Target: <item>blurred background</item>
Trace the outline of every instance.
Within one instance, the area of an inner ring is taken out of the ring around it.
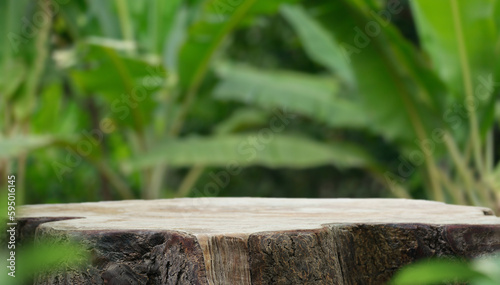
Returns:
[[[481,205],[499,209],[500,173],[499,160],[500,4],[497,0],[416,1],[354,0],[325,1],[261,0],[106,0],[7,0],[0,3],[0,181],[6,190],[7,175],[16,174],[17,200],[28,204],[145,198],[236,196],[284,197],[398,197],[438,200],[458,204]]]

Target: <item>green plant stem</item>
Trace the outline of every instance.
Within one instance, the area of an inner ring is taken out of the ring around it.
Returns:
[[[204,172],[205,166],[201,165],[197,165],[193,167],[192,167],[182,182],[176,194],[177,197],[184,197],[188,196],[192,188],[203,172]]]
[[[27,155],[28,154],[24,153],[20,155],[19,154],[17,167],[16,184],[16,202],[20,204],[24,204],[25,202],[26,191],[25,187],[26,173],[26,165]]]
[[[445,188],[447,188],[449,193],[453,198],[455,204],[467,205],[465,204],[467,204],[463,194],[462,188],[459,187],[452,182],[449,175],[442,170],[440,170],[439,173],[439,177],[441,181]]]
[[[386,51],[386,47],[384,43],[381,43],[377,36],[374,39],[374,43],[379,52],[384,58],[384,62],[391,74],[397,84],[398,89],[404,104],[404,106],[408,113],[409,119],[415,131],[417,137],[419,141],[427,141],[427,136],[424,127],[418,113],[410,99],[411,95],[409,90],[404,86],[403,82],[397,72],[390,57]],[[432,199],[439,201],[444,201],[444,197],[442,189],[440,188],[437,167],[431,152],[424,147],[422,150],[424,154],[426,167],[432,192]]]
[[[130,20],[130,15],[127,2],[126,0],[115,0],[115,3],[117,8],[122,34],[125,40],[131,42],[135,41],[134,40],[133,28],[131,18]]]
[[[424,153],[427,158],[426,160],[427,170],[430,179],[431,187],[433,191],[433,198],[438,201],[445,201],[442,189],[440,187],[437,168],[433,158],[432,155],[426,154],[425,153],[428,151],[424,151]]]
[[[201,61],[199,68],[196,71],[192,81],[189,86],[186,93],[186,97],[176,118],[174,119],[170,133],[172,136],[176,136],[180,131],[181,129],[190,106],[208,70],[210,61],[217,48],[224,38],[231,30],[235,28],[238,23],[243,17],[253,6],[258,0],[246,0],[248,1],[243,1],[230,18],[227,25],[225,25],[221,31],[215,35],[215,40],[212,41],[205,56]]]
[[[134,82],[132,77],[129,71],[126,66],[122,63],[115,53],[110,49],[104,49],[106,53],[109,57],[118,71],[118,73],[122,81],[124,89],[130,92],[134,89]],[[141,149],[145,151],[146,145],[144,126],[144,119],[141,113],[138,109],[138,107],[134,107],[130,109],[134,120],[134,128],[138,135],[139,140]],[[141,102],[137,102],[132,96],[131,101],[136,104],[138,104]]]
[[[148,193],[147,196],[151,198],[159,198],[161,194],[161,190],[163,185],[166,180],[166,174],[168,170],[168,166],[165,162],[161,164],[156,166],[152,171],[151,180],[146,191]],[[159,98],[161,98],[161,104],[160,108],[162,109],[160,121],[167,122],[164,126],[168,126],[168,117],[172,108],[169,108],[170,104],[172,100],[172,86],[168,83],[168,76],[165,80],[167,81],[164,85],[159,91]],[[157,130],[153,130],[152,136],[156,138],[156,140],[161,141],[167,136],[164,133],[164,128],[162,127]]]
[[[198,86],[194,86],[194,87],[190,89],[187,93],[186,97],[181,106],[179,112],[175,118],[174,119],[171,126],[169,134],[170,136],[175,137],[179,134],[183,125],[188,112],[191,105],[194,100],[194,99],[196,92],[197,94]]]
[[[35,97],[37,88],[41,79],[45,65],[49,52],[48,46],[50,30],[53,21],[50,20],[40,27],[37,39],[36,37],[35,47],[37,51],[37,55],[34,62],[30,72],[28,74],[26,85],[26,99],[29,105],[30,109],[34,108]],[[49,0],[41,1],[40,10],[45,12],[51,10],[49,6],[50,2]],[[51,13],[49,17],[52,17]]]
[[[467,162],[471,161],[472,152],[471,145],[471,141],[466,141],[464,149],[464,161]]]
[[[486,173],[482,173],[483,177],[485,175],[489,175],[493,172],[494,166],[494,140],[493,129],[490,129],[487,134],[486,140],[485,155],[486,169]]]
[[[156,14],[159,8],[159,6],[158,2],[162,0],[153,0],[149,2],[149,16],[151,21],[148,22],[148,32],[150,36],[148,38],[150,45],[149,49],[155,53],[159,53],[158,48],[158,23],[159,22],[158,17]]]
[[[203,79],[207,72],[211,57],[226,34],[235,27],[238,22],[249,9],[255,4],[256,0],[250,0],[240,4],[243,5],[241,9],[237,9],[235,14],[232,15],[228,23],[220,33],[217,34],[215,39],[210,46],[206,57],[203,58],[201,63],[194,76],[194,78],[187,90],[185,98],[181,106],[178,114],[173,119],[169,132],[169,136],[174,137],[178,136],[181,130],[188,113],[190,107],[195,98]],[[195,166],[190,171],[187,176],[181,184],[177,195],[186,196],[190,190],[203,171],[204,167],[202,166]]]
[[[0,131],[4,133],[2,134],[6,137],[10,135],[9,134],[10,128],[7,126],[11,126],[10,117],[10,111],[8,107],[7,102],[8,100],[4,98],[1,98],[5,100],[3,100],[3,110],[2,114],[4,118],[3,123],[3,125],[0,125],[0,126],[2,129]]]
[[[7,158],[4,158],[0,159],[0,185],[1,189],[8,189],[8,187],[7,176],[10,174],[9,169],[10,169],[9,165],[10,163],[8,159]]]
[[[395,181],[391,181],[393,185],[389,184],[384,174],[384,170],[382,167],[375,165],[371,165],[367,167],[367,170],[371,175],[374,179],[383,185],[388,185],[388,187],[391,192],[394,196],[394,197],[401,198],[411,199],[411,196],[405,188]]]
[[[462,34],[463,29],[460,18],[460,12],[458,7],[457,0],[450,0],[451,7],[454,23],[454,28],[458,42],[457,42],[464,85],[465,93],[465,106],[468,106],[467,102],[473,102],[474,98],[471,73],[466,49],[466,45],[463,33]],[[474,156],[474,160],[478,171],[482,173],[484,170],[484,165],[482,161],[482,155],[480,141],[480,135],[476,113],[474,108],[466,108],[468,113],[469,122],[471,130],[470,135]]]
[[[156,165],[152,170],[150,182],[148,186],[147,196],[146,199],[156,199],[160,197],[160,194],[163,182],[165,177],[164,173],[166,172],[167,168],[166,164]]]
[[[138,107],[134,107],[130,109],[134,120],[134,136],[136,136],[138,144],[138,150],[139,154],[144,154],[147,150],[147,140],[143,115]],[[122,63],[118,58],[116,54],[112,50],[104,49],[113,63],[117,69],[123,84],[126,90],[132,91],[134,87],[132,76],[126,67]],[[152,175],[152,169],[144,169],[141,174],[143,185],[142,189],[144,189],[141,193],[143,197],[148,197],[152,196],[148,193],[149,189],[149,185]],[[140,104],[134,98],[131,100],[136,104]]]
[[[97,168],[115,188],[124,200],[125,199],[132,199],[134,198],[134,194],[125,182],[105,163],[101,161],[97,161],[90,159],[89,160],[90,162],[94,164]]]
[[[477,197],[474,191],[474,185],[473,178],[469,169],[468,168],[466,163],[460,154],[457,146],[455,142],[451,136],[447,131],[443,138],[446,145],[451,155],[451,157],[455,164],[459,173],[465,184],[466,192],[470,201],[475,205],[480,205]]]

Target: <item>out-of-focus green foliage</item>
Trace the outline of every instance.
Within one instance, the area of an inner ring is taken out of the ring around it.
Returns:
[[[412,8],[425,54],[411,44],[386,20],[401,12],[402,7],[397,1],[389,4],[384,13],[377,13],[376,5],[370,1],[336,1],[327,12],[319,13],[316,20],[331,28],[332,33],[349,58],[356,77],[355,93],[360,96],[364,111],[370,119],[370,127],[376,132],[397,144],[403,154],[409,157],[410,163],[426,171],[427,188],[432,190],[429,196],[439,200],[495,206],[491,198],[498,192],[491,180],[494,164],[492,111],[499,87],[494,85],[499,79],[496,66],[490,59],[498,59],[499,50],[495,49],[500,33],[495,23],[494,7],[498,1],[456,1],[442,2],[438,5],[430,1],[412,1]],[[400,169],[397,178],[386,173],[386,178],[395,184],[406,176]],[[294,13],[286,12],[291,21],[302,22],[298,8]],[[421,158],[410,158],[415,151],[419,151]],[[464,109],[460,115],[455,114],[458,107]],[[477,33],[480,28],[485,28],[485,33]],[[464,155],[468,148],[472,149],[471,153]],[[446,16],[442,17],[442,11],[446,11]]]
[[[320,164],[328,164],[334,161],[336,165],[343,167],[365,166],[369,162],[370,158],[364,151],[349,144],[335,143],[328,145],[315,142],[298,136],[276,135],[269,133],[269,143],[255,146],[251,143],[253,139],[257,139],[257,135],[232,135],[203,138],[191,138],[175,140],[165,143],[159,148],[137,159],[131,166],[125,167],[140,168],[149,165],[160,163],[165,155],[169,160],[169,165],[176,167],[185,167],[197,164],[224,167],[230,162],[241,167],[257,164],[272,167],[308,167]],[[237,152],[227,151],[237,149]],[[161,157],[156,153],[162,153]]]
[[[14,248],[7,248],[8,229],[5,215],[8,211],[7,195],[3,195],[0,199],[0,210],[2,214],[2,222],[0,226],[0,230],[3,235],[0,239],[1,248],[0,253],[2,257],[0,264],[2,268],[2,273],[0,277],[0,284],[12,284],[12,285],[32,283],[33,278],[36,278],[36,274],[40,272],[48,272],[63,268],[77,268],[86,264],[90,257],[87,251],[80,245],[76,243],[68,241],[61,243],[55,243],[53,240],[40,238],[35,241],[24,241],[21,247],[19,237],[17,237]],[[11,251],[16,254],[11,255]],[[11,272],[11,275],[6,274]]]
[[[326,4],[307,3],[308,10],[296,5],[286,5],[281,12],[294,28],[310,58],[327,68],[339,80],[337,94],[346,94],[348,101],[339,96],[330,97],[331,106],[312,107],[316,98],[308,93],[304,96],[287,96],[288,102],[294,111],[324,122],[323,114],[328,113],[328,121],[335,127],[357,127],[378,134],[393,144],[403,156],[395,172],[382,165],[369,165],[368,168],[380,170],[396,196],[409,190],[408,180],[415,171],[421,171],[429,196],[437,200],[459,203],[480,204],[495,207],[498,193],[494,154],[494,106],[497,99],[499,75],[497,66],[490,60],[499,58],[499,28],[495,23],[495,1],[453,1],[436,3],[429,1],[413,1],[412,5],[423,51],[409,41],[388,21],[404,9],[399,1],[389,2],[382,12],[374,1],[345,1]],[[245,69],[233,64],[233,69],[219,75],[224,79],[215,90],[216,96],[260,104],[264,101],[271,106],[280,96],[270,94],[283,89],[283,85],[298,92],[299,88],[275,78],[276,71],[270,72],[254,71],[253,76]],[[353,120],[336,120],[337,116],[348,119],[349,112]],[[264,82],[262,89],[255,87],[257,81]],[[344,107],[345,101],[351,106],[350,110]],[[350,74],[355,74],[353,85]],[[299,83],[300,79],[289,79]],[[485,33],[477,33],[484,28]],[[316,83],[318,89],[322,84]]]
[[[70,242],[63,244],[55,244],[49,240],[42,240],[32,244],[24,244],[16,250],[16,264],[15,277],[9,276],[5,270],[11,264],[4,258],[1,263],[3,270],[0,280],[1,284],[28,284],[34,278],[36,278],[36,274],[41,272],[45,273],[63,268],[71,268],[75,269],[88,263],[89,257],[88,252],[78,244]],[[9,257],[9,253],[2,249],[2,256]]]
[[[0,4],[0,188],[9,174],[16,174],[17,202],[39,203],[184,196],[224,195],[310,197],[346,196],[350,197],[387,196],[429,198],[448,202],[498,207],[500,172],[498,141],[500,68],[500,0],[403,1],[347,0],[328,1],[268,0],[151,0],[147,1],[125,0],[104,1],[94,0],[5,0]],[[498,282],[483,261],[472,262],[437,261],[429,265],[418,265],[396,277],[396,282],[435,282],[451,276],[468,280],[478,276]],[[18,251],[27,278],[43,264],[59,264],[68,253],[78,250],[72,245],[55,248],[46,243]],[[13,284],[8,280],[0,279],[0,284]]]
[[[477,260],[469,261],[450,259],[438,259],[422,260],[407,266],[396,273],[390,284],[399,285],[405,285],[418,284],[422,285],[433,284],[463,284],[465,283],[475,285],[492,285],[500,283],[500,258],[497,256],[490,256],[475,259]]]
[[[8,0],[0,3],[0,34],[6,35],[0,45],[0,176],[17,173],[19,198],[30,203],[128,198],[153,198],[200,194],[192,190],[208,183],[213,173],[232,165],[243,168],[218,194],[225,195],[252,195],[252,188],[257,195],[324,196],[386,196],[430,198],[455,203],[494,206],[500,181],[494,127],[498,120],[497,99],[500,68],[497,64],[500,48],[499,2],[494,0],[410,1],[343,0],[339,1],[258,0],[86,1],[45,0],[33,2]],[[363,188],[380,190],[376,195]]]
[[[337,74],[341,78],[350,84],[354,84],[353,71],[348,58],[345,55],[343,48],[327,30],[311,18],[304,10],[298,7],[286,6],[281,9],[284,16],[290,23],[298,34],[305,49],[310,57],[316,62],[321,65],[323,65],[330,71]]]
[[[287,111],[305,115],[333,127],[365,128],[369,125],[367,117],[362,114],[359,104],[341,96],[339,90],[339,84],[334,76],[313,76],[308,74],[286,71],[272,71],[263,73],[259,69],[243,66],[222,64],[217,67],[217,74],[226,79],[218,85],[213,92],[215,98],[223,100],[234,100],[244,103],[256,105],[266,109],[285,107]],[[360,114],[355,116],[352,114]]]

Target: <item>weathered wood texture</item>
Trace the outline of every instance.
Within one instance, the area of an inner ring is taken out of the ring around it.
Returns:
[[[22,243],[34,238],[53,237],[57,243],[70,239],[80,242],[91,252],[93,262],[83,269],[72,269],[38,276],[35,284],[342,284],[384,284],[399,267],[421,258],[436,256],[456,256],[470,258],[500,250],[500,220],[490,210],[483,208],[448,205],[429,201],[394,199],[274,199],[252,198],[200,198],[144,201],[140,200],[131,201],[25,206],[22,210],[19,235]]]

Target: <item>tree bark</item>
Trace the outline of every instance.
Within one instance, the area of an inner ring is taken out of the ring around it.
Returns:
[[[385,284],[399,268],[421,258],[443,256],[473,258],[500,250],[500,220],[487,208],[448,205],[432,201],[396,199],[276,199],[254,198],[187,198],[166,200],[134,200],[109,202],[23,206],[19,220],[19,237],[21,243],[40,238],[51,237],[55,243],[71,240],[81,243],[92,254],[92,260],[86,267],[39,274],[35,284]]]

